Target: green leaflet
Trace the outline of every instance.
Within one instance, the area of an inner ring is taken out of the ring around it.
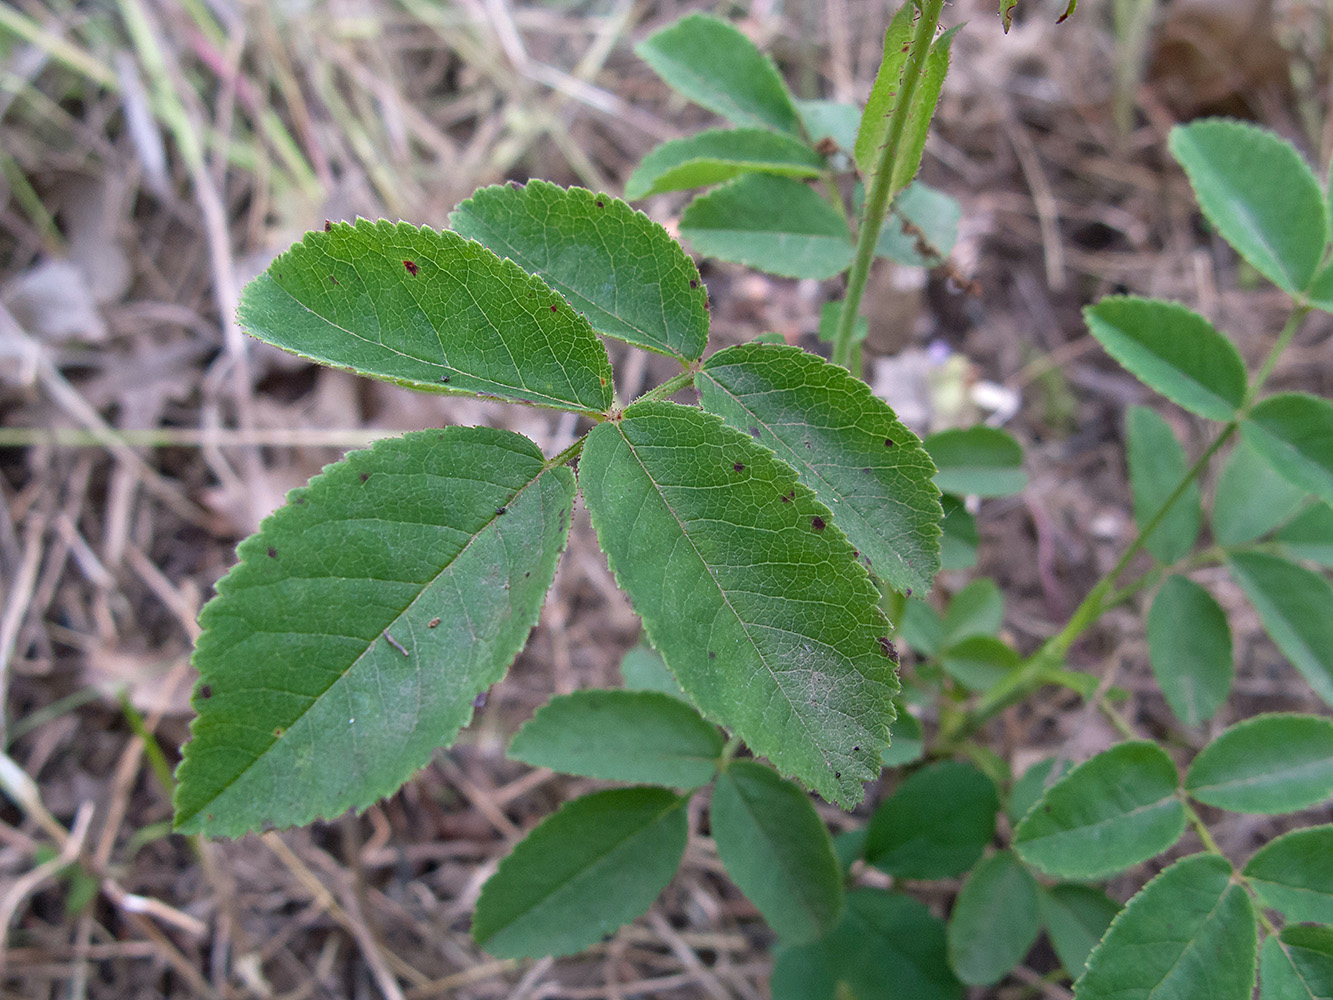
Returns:
[[[1040,931],[1038,883],[1011,852],[1001,851],[982,861],[967,878],[955,902],[948,924],[948,946],[951,967],[963,982],[972,985],[990,985],[998,982],[1020,963],[1035,941]]]
[[[871,864],[899,878],[935,879],[953,877],[967,871],[979,858],[994,835],[999,796],[993,781],[969,764],[955,761],[941,761],[916,771],[901,783],[892,796],[882,803],[871,818],[864,855]]]
[[[695,264],[665,229],[621,200],[579,188],[566,189],[535,179],[522,186],[496,186],[480,189],[456,208],[449,218],[453,229],[513,261],[564,295],[598,332],[687,362],[701,357],[708,337],[707,293]]]
[[[1333,1000],[1333,929],[1326,926],[1291,926],[1283,929],[1280,935],[1271,935],[1264,942],[1261,964],[1261,1000]]]
[[[312,232],[281,255],[243,291],[237,318],[252,336],[307,359],[425,390],[465,392],[590,413],[606,411],[612,400],[611,371],[605,350],[584,319],[542,281],[459,235],[400,223],[359,221],[355,225],[339,223],[324,232]]]
[[[854,149],[854,158],[861,176],[868,181],[874,170],[881,148],[887,140],[889,125],[901,86],[917,14],[914,4],[904,4],[896,13],[886,31],[882,52],[883,58],[862,116]]]
[[[477,944],[498,957],[533,957],[570,954],[587,947],[643,913],[670,881],[680,863],[688,838],[687,799],[656,788],[627,788],[598,792],[566,803],[529,833],[514,849],[483,888],[475,909],[472,932]]]
[[[1257,553],[1233,553],[1229,559],[1230,570],[1259,614],[1266,630],[1283,653],[1324,701],[1333,706],[1333,588],[1323,576],[1276,556]]]
[[[1226,700],[1231,688],[1233,676],[1232,640],[1225,612],[1206,589],[1184,577],[1173,575],[1167,579],[1154,598],[1147,617],[1146,629],[1151,668],[1172,711],[1185,725],[1197,725],[1211,718]]]
[[[1280,475],[1276,475],[1271,465],[1255,448],[1242,438],[1229,455],[1218,478],[1211,513],[1212,530],[1216,542],[1226,546],[1240,545],[1263,536],[1296,513],[1307,498],[1307,492],[1293,485]]]
[[[721,861],[731,877],[785,942],[798,945],[817,939],[833,929],[843,913],[842,876],[829,833],[804,792],[766,766],[751,760],[732,761],[715,782],[710,810],[710,827]]]
[[[1265,906],[1281,911],[1289,922],[1310,922],[1333,923],[1333,826],[1326,825],[1291,831],[1267,843],[1247,863],[1244,872]]]
[[[1333,510],[1327,503],[1316,503],[1278,530],[1275,537],[1294,558],[1315,562],[1326,568],[1333,568]]]
[[[689,240],[699,253],[722,260],[744,264],[779,276],[824,279],[836,276],[851,265],[854,249],[846,221],[818,193],[795,179],[749,173],[693,200],[681,217],[681,235]]]
[[[681,139],[667,141],[654,148],[644,159],[626,182],[626,199],[636,200],[661,192],[712,185],[748,173],[766,173],[799,178],[818,176],[824,169],[824,159],[803,142],[783,134],[760,129],[705,130]]]
[[[1052,945],[1067,973],[1076,980],[1082,974],[1089,955],[1105,934],[1107,929],[1122,907],[1100,890],[1087,886],[1064,883],[1042,891],[1041,900],[1042,918]]]
[[[1255,976],[1257,944],[1253,909],[1244,888],[1231,882],[1231,867],[1224,858],[1209,854],[1197,854],[1173,864],[1131,899],[1088,960],[1087,971],[1074,986],[1078,1000],[1150,1000],[1161,997],[1206,997],[1210,1000],[1250,1000]]]
[[[730,23],[702,15],[690,15],[659,31],[634,47],[637,55],[651,66],[671,87],[694,102],[717,113],[739,126],[766,128],[797,135],[800,123],[790,94],[772,61]]]
[[[1230,244],[1262,274],[1289,293],[1298,294],[1309,286],[1328,240],[1329,218],[1317,178],[1293,146],[1270,131],[1239,121],[1215,118],[1198,120],[1171,130],[1168,148],[1187,173],[1204,214]]]
[[[876,244],[876,254],[911,266],[936,267],[947,257],[956,243],[962,211],[961,206],[954,198],[918,181],[913,181],[896,196]]]
[[[974,637],[995,635],[1001,627],[1004,613],[1004,597],[995,582],[987,577],[972,581],[952,596],[942,620],[941,646],[947,647]]]
[[[1022,448],[1012,436],[999,429],[981,426],[941,431],[926,437],[924,446],[939,470],[935,477],[936,484],[942,492],[961,495],[1002,496],[1022,492],[1028,480],[1022,466]]]
[[[1090,331],[1112,357],[1139,380],[1181,407],[1211,420],[1230,421],[1245,397],[1247,378],[1243,361],[1234,345],[1203,317],[1175,302],[1111,295],[1084,309],[1084,317]]]
[[[1131,406],[1126,414],[1126,449],[1135,520],[1141,532],[1156,515],[1189,470],[1189,459],[1166,420],[1147,407]],[[1199,487],[1195,479],[1187,487],[1146,540],[1145,546],[1154,557],[1170,566],[1193,550],[1202,519]]]
[[[472,718],[474,697],[501,678],[537,619],[571,520],[574,478],[566,468],[548,469],[536,445],[516,434],[496,429],[454,427],[385,440],[324,470],[239,546],[240,563],[217,585],[218,596],[204,608],[194,662],[202,677],[193,702],[198,713],[178,774],[175,823],[178,830],[232,836],[271,824],[296,825],[368,805],[395,790]]]
[[[1333,402],[1304,393],[1283,393],[1264,399],[1250,411],[1248,419],[1241,423],[1241,429],[1247,442],[1262,454],[1277,472],[1295,486],[1315,494],[1327,503],[1333,503]]]
[[[657,691],[585,690],[553,697],[513,736],[507,756],[533,766],[606,780],[660,785],[685,790],[699,787],[712,780],[724,745],[721,734],[678,698]]]
[[[1084,762],[1052,785],[1014,830],[1013,847],[1026,862],[1048,874],[1064,878],[1091,879],[1113,874],[1167,850],[1183,833],[1186,821],[1184,807],[1177,796],[1178,778],[1174,762],[1155,743],[1127,741]]]
[[[656,650],[646,645],[641,644],[628,651],[622,659],[620,668],[623,684],[626,689],[636,691],[655,691],[673,696],[679,699],[685,699],[684,693]]]
[[[1237,812],[1275,814],[1295,811],[1321,803],[1333,795],[1333,719],[1310,715],[1276,713],[1251,717],[1227,729],[1198,753],[1188,770],[1184,786],[1189,795],[1200,802]]]
[[[912,589],[926,594],[939,567],[940,493],[931,481],[935,469],[919,440],[867,386],[843,369],[795,347],[747,343],[714,353],[695,380],[703,407],[721,416],[731,427],[749,434],[797,471],[800,481],[833,511],[837,523],[874,573],[898,590]]]
[[[980,540],[979,531],[976,520],[956,496],[946,493],[941,499],[944,514],[941,543],[941,567],[946,570],[969,569],[976,565]]]
[[[863,797],[862,783],[877,775],[898,688],[887,622],[878,606],[878,594],[828,510],[770,452],[698,408],[647,401],[627,408],[621,420],[603,422],[589,434],[579,463],[579,482],[607,561],[644,622],[646,632],[692,701],[712,720],[728,728],[785,773],[804,782],[831,801],[850,806]]]

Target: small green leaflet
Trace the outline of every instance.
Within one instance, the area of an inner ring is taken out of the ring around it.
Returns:
[[[962,981],[971,985],[990,985],[998,982],[1022,961],[1040,932],[1038,883],[1010,851],[1001,851],[980,862],[966,880],[955,902],[948,925],[948,947],[951,966]]]
[[[1089,880],[1116,873],[1168,849],[1183,833],[1186,820],[1184,808],[1177,795],[1178,778],[1174,762],[1154,742],[1138,741],[1119,744],[1081,764],[1047,790],[1014,830],[1014,848],[1027,863],[1052,876]]]
[[[935,482],[942,492],[960,495],[1001,496],[1022,492],[1028,480],[1022,465],[1022,448],[1012,436],[999,429],[981,426],[941,431],[927,437],[923,443],[939,471],[935,477]]]
[[[1171,710],[1185,725],[1195,726],[1210,719],[1226,700],[1231,688],[1233,673],[1232,639],[1225,612],[1205,588],[1182,576],[1174,575],[1167,579],[1153,600],[1147,619],[1146,627],[1150,664]]]
[[[871,816],[864,857],[871,864],[899,878],[938,879],[963,874],[975,864],[994,835],[999,794],[992,780],[971,765],[956,761],[940,761],[913,772]]]
[[[508,748],[508,758],[565,773],[631,783],[655,784],[684,790],[699,787],[713,779],[723,747],[722,735],[680,699],[656,691],[586,690],[553,697],[516,733]]]
[[[1105,934],[1108,927],[1122,908],[1101,890],[1087,886],[1064,883],[1042,891],[1041,902],[1042,918],[1052,945],[1066,972],[1076,980],[1083,972],[1089,955]]]
[[[1173,864],[1131,899],[1088,960],[1087,971],[1074,986],[1078,1000],[1151,1000],[1163,997],[1196,997],[1211,1000],[1250,1000],[1255,979],[1257,944],[1254,912],[1245,889],[1231,881],[1232,869],[1224,858],[1210,854],[1196,854]]]
[[[710,810],[710,827],[721,861],[731,877],[784,941],[795,945],[810,942],[832,930],[843,913],[842,876],[828,831],[804,792],[766,766],[751,760],[732,761],[715,782]]]
[[[855,161],[862,177],[868,180],[872,175],[882,147],[887,139],[889,124],[901,86],[916,19],[919,15],[914,4],[902,5],[894,16],[885,34],[882,61],[861,119],[854,150]]]
[[[204,608],[194,662],[202,677],[193,702],[198,714],[178,772],[175,825],[181,831],[233,836],[272,825],[298,825],[367,805],[397,789],[472,718],[474,697],[501,678],[534,626],[570,526],[574,483],[568,468],[549,469],[533,442],[502,429],[452,427],[384,440],[325,469],[238,548],[240,562],[217,585],[218,596]]]
[[[1297,925],[1284,928],[1279,935],[1271,935],[1264,941],[1261,964],[1261,1000],[1333,1000],[1333,927]]]
[[[829,511],[770,452],[698,408],[646,401],[625,409],[622,419],[603,422],[589,434],[579,463],[579,479],[598,537],[612,569],[643,621],[647,634],[693,702],[708,718],[730,729],[785,774],[799,779],[831,801],[850,806],[863,797],[862,783],[877,775],[898,688],[889,626],[878,606],[879,595]]]
[[[827,279],[849,268],[854,252],[850,231],[844,218],[814,190],[791,178],[749,173],[693,200],[681,217],[681,233],[699,253],[727,261],[744,264],[772,274],[789,277]]]
[[[956,244],[962,208],[954,198],[918,181],[913,181],[896,196],[876,244],[876,254],[911,266],[938,267]]]
[[[1201,316],[1176,302],[1125,296],[1109,296],[1084,309],[1084,317],[1090,331],[1113,358],[1144,383],[1178,405],[1205,418],[1222,421],[1230,420],[1244,399],[1247,379],[1243,361],[1234,345]]]
[[[931,480],[936,470],[917,437],[898,420],[890,407],[846,371],[796,347],[747,343],[720,351],[709,358],[695,381],[703,407],[721,416],[731,427],[748,434],[794,468],[800,479],[830,510],[871,571],[898,590],[928,591],[939,567],[940,493]]]
[[[1279,557],[1259,552],[1236,552],[1227,561],[1231,572],[1257,610],[1268,634],[1319,696],[1333,706],[1333,588],[1323,576]]]
[[[535,179],[522,186],[503,185],[480,189],[456,208],[449,218],[455,231],[479,242],[545,281],[567,298],[598,332],[688,362],[701,357],[708,337],[707,293],[694,262],[664,228],[619,199],[580,188],[566,189]]]
[[[688,839],[687,798],[657,788],[626,788],[600,792],[567,802],[528,834],[487,881],[477,902],[472,929],[474,941],[492,955],[511,958],[569,954],[584,949],[646,911],[677,870]]]
[[[1251,124],[1229,119],[1209,118],[1171,129],[1169,150],[1186,171],[1203,212],[1220,234],[1258,271],[1285,291],[1297,296],[1310,286],[1328,241],[1329,218],[1318,179],[1294,147],[1275,134]]]
[[[738,126],[764,128],[799,135],[799,121],[791,96],[772,61],[735,27],[718,19],[697,14],[688,16],[648,37],[634,48],[637,55],[651,66],[672,88],[696,103],[729,119]]]
[[[626,199],[636,200],[661,192],[711,185],[748,173],[766,173],[792,177],[816,177],[825,169],[823,158],[803,142],[785,135],[761,129],[719,129],[700,132],[685,138],[667,141],[653,149],[643,160],[626,183]]]
[[[1317,495],[1327,503],[1333,503],[1333,402],[1306,393],[1283,393],[1264,399],[1252,409],[1241,427],[1246,440],[1263,455],[1277,472],[1295,486]]]
[[[1232,726],[1207,745],[1192,761],[1183,787],[1193,799],[1221,808],[1246,813],[1279,814],[1314,806],[1333,796],[1333,719],[1290,713],[1275,713],[1252,717]]]
[[[582,316],[540,279],[457,234],[397,223],[362,221],[334,224],[327,231],[309,233],[245,287],[237,314],[241,325],[256,338],[308,359],[423,390],[464,392],[594,414],[607,410],[612,401],[611,370],[606,351]]]
[[[1294,830],[1267,843],[1249,861],[1243,872],[1266,907],[1281,911],[1289,922],[1316,922],[1333,924],[1333,826],[1326,825]]]
[[[1168,422],[1154,411],[1143,406],[1130,406],[1126,415],[1126,449],[1135,520],[1140,532],[1155,518],[1189,470],[1189,459]],[[1152,555],[1165,564],[1173,564],[1191,551],[1197,538],[1202,518],[1199,487],[1195,479],[1185,489],[1146,540],[1145,546]]]
[[[1297,512],[1307,500],[1308,493],[1274,473],[1272,465],[1242,437],[1229,455],[1217,480],[1211,512],[1212,531],[1216,541],[1223,546],[1240,545],[1263,536]]]

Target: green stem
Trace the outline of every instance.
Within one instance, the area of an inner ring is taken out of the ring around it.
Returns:
[[[923,74],[942,11],[943,0],[918,0],[920,12],[886,138],[867,191],[853,264],[849,274],[847,293],[842,306],[834,338],[832,357],[834,363],[850,368],[855,345],[853,340],[855,324],[879,235],[891,196],[894,167],[917,87]]]
[[[633,402],[640,402],[665,399],[685,388],[692,385],[695,377],[695,371],[686,371],[674,376],[638,397]]]
[[[555,468],[566,464],[579,455],[588,435],[584,434],[563,451],[546,462],[546,469]]]
[[[1242,406],[1242,413],[1248,412],[1268,378],[1274,369],[1279,358],[1294,336],[1300,324],[1313,308],[1307,303],[1298,303],[1294,309],[1251,383]]]

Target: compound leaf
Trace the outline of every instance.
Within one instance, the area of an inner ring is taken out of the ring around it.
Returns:
[[[1276,713],[1251,717],[1225,730],[1196,756],[1187,773],[1184,789],[1199,802],[1237,812],[1271,814],[1291,812],[1317,804],[1333,795],[1333,720],[1311,715]]]
[[[508,758],[566,773],[629,783],[657,784],[682,789],[698,788],[712,780],[724,744],[720,733],[680,699],[656,691],[586,690],[553,697],[516,733],[508,748]]]
[[[1112,921],[1121,910],[1121,906],[1099,889],[1077,884],[1062,883],[1042,892],[1041,897],[1042,918],[1052,945],[1066,972],[1075,979],[1082,975],[1089,955],[1103,937]]]
[[[1140,406],[1130,406],[1126,418],[1126,440],[1129,476],[1133,497],[1134,516],[1140,531],[1154,518],[1188,471],[1190,461],[1167,421],[1153,410]],[[1200,489],[1195,479],[1187,487],[1147,539],[1144,547],[1162,562],[1170,565],[1188,554],[1196,541],[1201,521]]]
[[[1293,146],[1273,133],[1240,121],[1212,118],[1171,129],[1169,150],[1186,171],[1205,216],[1228,242],[1263,275],[1293,295],[1304,291],[1311,282],[1328,240],[1328,217],[1318,179]]]
[[[551,285],[585,316],[595,331],[687,362],[701,357],[708,337],[707,293],[694,262],[664,228],[620,199],[579,188],[565,188],[535,179],[522,186],[493,186],[478,190],[451,213],[450,223],[458,233],[478,241]]]
[[[1233,678],[1232,640],[1226,613],[1206,589],[1182,576],[1172,575],[1154,597],[1147,619],[1146,628],[1150,663],[1154,674],[1173,713],[1186,725],[1194,726],[1210,719],[1229,695]]]
[[[1084,317],[1090,331],[1113,358],[1144,383],[1184,409],[1213,420],[1231,420],[1244,398],[1247,380],[1243,361],[1234,345],[1201,316],[1175,302],[1114,295],[1085,308]]]
[[[401,223],[358,221],[354,224],[338,223],[293,245],[245,288],[237,314],[241,325],[256,338],[305,358],[423,390],[465,392],[590,413],[604,412],[612,402],[611,371],[606,352],[585,319],[540,279],[457,234]]]
[[[942,492],[961,495],[1002,496],[1022,492],[1028,480],[1022,466],[1022,448],[1012,436],[1002,430],[981,426],[966,429],[952,429],[938,432],[927,437],[923,443],[938,469],[934,482]]]
[[[798,178],[818,176],[825,168],[823,158],[803,142],[790,136],[761,129],[716,129],[665,142],[651,150],[626,182],[626,199],[637,200],[657,193],[712,185],[749,173],[764,173]]]
[[[1229,559],[1230,570],[1259,614],[1265,628],[1278,647],[1325,702],[1333,706],[1333,588],[1323,576],[1276,556],[1263,553],[1233,553]]]
[[[816,191],[791,178],[749,173],[693,200],[681,217],[680,230],[699,253],[726,261],[744,264],[772,274],[789,277],[827,279],[849,268],[854,250],[846,221]]]
[[[1333,403],[1318,397],[1302,393],[1283,393],[1266,398],[1255,406],[1240,426],[1245,439],[1262,454],[1276,471],[1294,485],[1318,496],[1327,503],[1333,503]]]
[[[933,879],[953,877],[967,871],[980,857],[993,836],[998,808],[998,792],[992,780],[968,763],[943,761],[922,768],[906,778],[872,816],[864,856],[869,863],[899,878]]]
[[[580,461],[580,485],[610,567],[643,621],[647,634],[687,694],[708,718],[728,728],[785,774],[801,780],[831,801],[850,806],[863,797],[862,783],[876,776],[893,715],[892,698],[898,689],[888,623],[878,606],[879,594],[828,511],[772,453],[698,408],[650,400],[625,409],[622,419],[603,422],[589,434]]]
[[[685,17],[649,37],[635,47],[636,54],[650,65],[671,87],[689,99],[739,125],[771,129],[796,135],[799,131],[799,120],[790,94],[772,61],[735,27],[715,18],[696,14]]]
[[[1186,821],[1184,807],[1177,796],[1178,778],[1174,762],[1155,743],[1136,741],[1119,744],[1081,764],[1047,790],[1039,802],[1031,808],[1015,830],[1013,846],[1025,861],[1046,873],[1060,878],[1091,879],[1111,875],[1168,849],[1182,834]]]
[[[178,774],[175,824],[181,831],[233,836],[268,825],[298,825],[367,805],[394,791],[472,718],[474,697],[501,678],[535,624],[570,525],[574,479],[567,468],[549,469],[535,444],[506,430],[454,427],[388,439],[326,468],[238,548],[240,562],[217,586],[218,596],[204,608],[194,662],[202,677],[193,702],[199,713]]]
[[[1333,1000],[1333,928],[1325,926],[1288,926],[1278,935],[1271,935],[1265,940],[1260,967],[1261,991],[1259,1000]]]
[[[729,875],[782,939],[792,944],[810,943],[833,929],[843,912],[842,874],[828,831],[804,791],[756,761],[741,760],[732,762],[716,780],[710,810],[710,827],[720,858]]]
[[[1088,960],[1086,972],[1074,986],[1078,1000],[1146,1000],[1157,997],[1207,997],[1211,1000],[1250,1000],[1256,972],[1257,939],[1253,909],[1245,889],[1231,881],[1232,870],[1226,859],[1210,854],[1198,854],[1185,858],[1166,869],[1131,899]]]
[[[695,380],[703,406],[774,452],[797,471],[800,481],[834,512],[835,520],[872,571],[898,590],[911,589],[927,592],[939,567],[940,507],[938,490],[932,482],[935,468],[918,439],[866,385],[843,369],[796,347],[746,343],[712,354]]]
[[[990,985],[998,982],[1022,961],[1040,933],[1038,884],[1022,863],[1009,851],[1001,851],[982,861],[967,878],[955,902],[949,921],[947,935],[950,964],[960,979],[970,985]]]
[[[569,954],[583,949],[645,912],[673,876],[682,858],[688,837],[687,799],[658,788],[626,788],[599,792],[570,801],[532,830],[514,849],[483,888],[474,913],[472,935],[477,944],[495,956],[511,958]]]
[[[1333,923],[1333,826],[1326,825],[1291,831],[1269,842],[1252,857],[1243,871],[1265,906],[1282,912],[1289,922],[1310,922]]]

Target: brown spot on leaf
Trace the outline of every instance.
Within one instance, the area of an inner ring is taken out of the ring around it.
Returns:
[[[558,305],[553,303],[550,307],[550,311],[554,313],[558,312]]]
[[[757,439],[760,435],[760,428],[752,426],[747,429],[751,435]]]
[[[273,737],[281,739],[285,734],[285,730],[281,727],[276,727],[273,731]]]
[[[835,779],[840,779],[841,777],[841,772],[835,772]]]
[[[363,483],[367,482],[371,474],[365,472],[361,472],[359,476],[360,481]]]
[[[694,289],[698,287],[698,281],[692,278],[689,282],[690,288]]]
[[[596,201],[596,206],[600,209],[605,207],[603,201],[599,200]]]
[[[895,442],[891,438],[887,437],[884,440],[884,444],[886,448],[891,448],[895,446]]]
[[[817,515],[812,518],[812,526],[815,531],[821,531],[825,529],[826,525],[825,521],[819,516]]]
[[[414,277],[418,275],[419,267],[414,261],[408,260],[403,260],[403,264],[407,272]]]
[[[435,617],[427,623],[427,627],[432,629],[437,628],[441,621],[441,617]]]
[[[277,549],[271,546],[267,550],[267,554],[269,558],[277,558]]]
[[[716,652],[714,651],[709,651],[709,659],[712,660],[716,659]]]
[[[441,376],[439,381],[443,384],[448,384],[451,378],[448,374],[444,376]]]
[[[330,274],[329,280],[332,284],[336,286],[340,284],[336,277]]]
[[[904,596],[908,597],[912,597],[912,588],[906,588],[904,592]]]
[[[734,462],[733,467],[734,471],[738,473],[744,471],[745,467],[743,463],[739,462]]]
[[[882,636],[877,639],[881,652],[892,661],[895,663],[899,663],[899,656],[895,647],[889,637]]]
[[[783,494],[781,498],[784,503],[791,503],[794,499],[794,489],[787,494]]]
[[[199,694],[202,699],[209,699],[212,695],[212,689],[210,684],[203,684],[199,691]]]
[[[324,232],[331,232],[333,225],[331,220],[326,219],[324,223]]]
[[[504,515],[507,511],[507,507],[503,506],[496,508],[495,512],[497,516]]]

